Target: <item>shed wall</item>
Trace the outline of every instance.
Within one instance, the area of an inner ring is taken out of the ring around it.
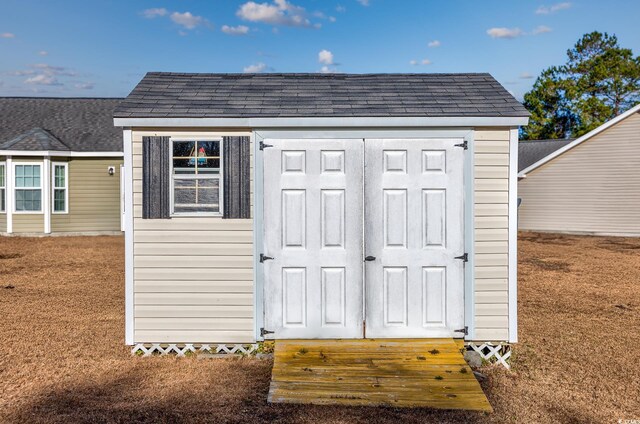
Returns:
[[[157,131],[133,130],[132,135],[133,169],[134,287],[134,342],[210,343],[248,343],[254,341],[253,308],[253,220],[225,219],[218,217],[176,217],[166,220],[142,219],[142,137],[149,135],[170,136],[175,139],[182,137],[207,137],[227,135],[251,135],[247,132],[191,131],[182,129]],[[253,154],[251,160],[252,190],[253,186]]]
[[[628,236],[640,236],[640,171],[640,113],[636,113],[536,169],[519,182],[519,196],[522,200],[519,211],[519,229],[523,230]]]
[[[509,339],[509,286],[508,282],[509,270],[509,245],[508,241],[509,215],[509,129],[489,129],[475,130],[475,164],[474,168],[475,190],[474,197],[475,235],[475,339],[481,341],[505,341]]]

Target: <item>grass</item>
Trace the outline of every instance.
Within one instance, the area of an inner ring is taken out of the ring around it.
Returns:
[[[422,409],[358,408],[291,405],[269,405],[266,400],[272,362],[250,358],[199,360],[194,356],[180,359],[171,356],[146,358],[132,356],[124,343],[123,239],[119,237],[53,238],[0,238],[0,422],[209,422],[354,423],[493,422],[588,423],[640,418],[640,395],[636,329],[640,327],[640,239],[568,236],[527,233],[521,235],[519,255],[520,263],[519,306],[520,342],[514,350],[513,372],[490,366],[481,370],[487,378],[481,383],[495,410],[491,415]]]

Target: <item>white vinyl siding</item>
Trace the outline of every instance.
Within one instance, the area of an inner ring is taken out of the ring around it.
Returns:
[[[508,263],[509,248],[508,244],[509,212],[509,129],[480,129],[475,131],[475,164],[474,168],[475,188],[474,220],[475,224],[475,341],[507,341],[509,337],[508,297],[509,292],[508,279],[509,272]]]
[[[534,170],[519,182],[519,196],[522,200],[519,210],[519,230],[626,236],[640,236],[640,131],[640,113],[635,113]]]
[[[251,219],[223,219],[219,216],[174,216],[170,219],[154,220],[142,218],[142,136],[171,136],[173,140],[209,140],[227,136],[250,136],[250,133],[206,131],[166,130],[149,132],[134,130],[132,134],[133,169],[134,287],[134,342],[211,343],[249,343],[254,341],[253,306],[253,223]],[[251,170],[253,176],[253,156]]]

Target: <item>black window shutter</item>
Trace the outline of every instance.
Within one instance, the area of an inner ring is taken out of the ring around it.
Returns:
[[[149,136],[143,137],[142,146],[143,179],[142,184],[143,197],[142,201],[143,205],[142,215],[143,219],[166,219],[170,218],[170,137]]]
[[[250,138],[245,136],[241,137],[236,136],[232,137],[223,137],[223,209],[223,218],[249,219],[251,215],[250,208]]]

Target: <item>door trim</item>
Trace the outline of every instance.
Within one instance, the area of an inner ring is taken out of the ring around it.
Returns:
[[[459,138],[467,141],[469,146],[464,159],[465,209],[465,224],[464,235],[469,261],[465,267],[465,322],[468,327],[468,334],[465,339],[472,340],[475,328],[474,318],[475,310],[474,292],[475,288],[475,275],[473,267],[474,249],[473,225],[474,219],[473,198],[474,136],[473,128],[463,127],[448,129],[436,128],[406,128],[388,129],[384,128],[376,129],[365,128],[343,129],[321,129],[315,128],[301,129],[253,129],[251,137],[254,151],[254,191],[253,220],[254,264],[254,337],[255,341],[265,341],[260,331],[264,324],[264,271],[259,261],[259,255],[263,249],[264,235],[263,220],[264,170],[263,155],[259,147],[260,142],[270,138],[279,138],[284,139],[295,138],[300,139],[339,138],[345,139],[382,138]],[[466,197],[469,191],[472,193],[471,201]]]

